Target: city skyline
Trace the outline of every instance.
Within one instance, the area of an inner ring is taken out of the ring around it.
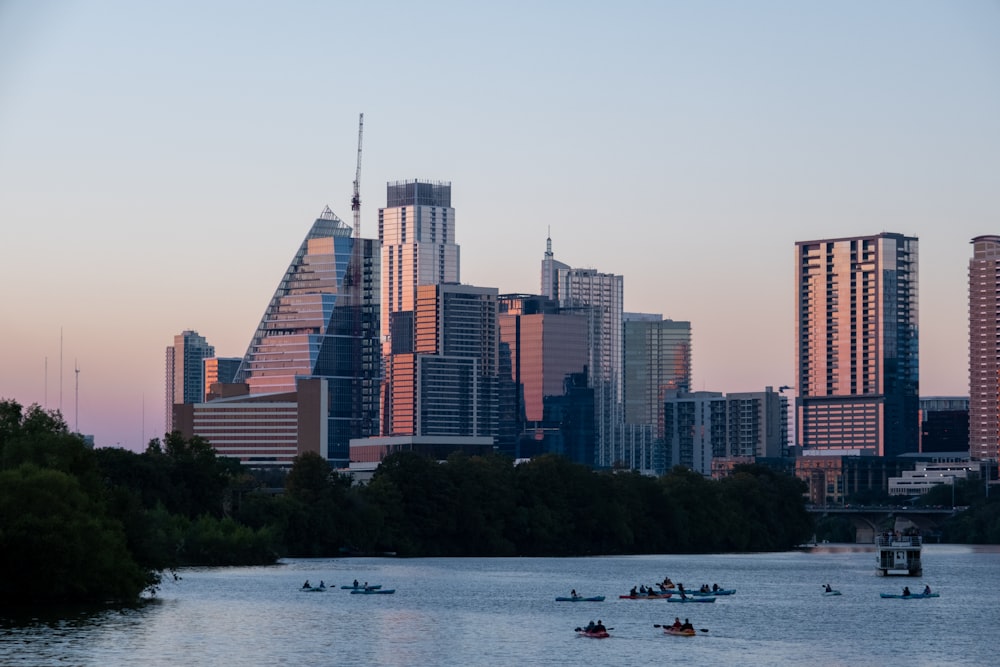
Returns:
[[[433,2],[424,5],[251,7],[229,2],[152,6],[112,3],[6,3],[0,10],[0,275],[7,299],[0,356],[0,397],[57,409],[75,427],[74,381],[79,380],[79,427],[99,444],[139,449],[163,432],[163,349],[180,330],[197,330],[223,356],[242,356],[292,249],[324,205],[347,220],[357,154],[357,117],[365,113],[361,235],[375,239],[385,183],[414,178],[452,182],[465,283],[511,293],[537,293],[546,238],[551,237],[557,259],[624,277],[624,309],[692,323],[692,390],[739,392],[794,384],[794,260],[797,241],[898,232],[920,240],[920,395],[968,396],[968,265],[973,237],[1000,233],[1000,43],[1000,7],[991,2],[800,5],[792,3],[627,3],[621,6],[515,5],[473,8]]]

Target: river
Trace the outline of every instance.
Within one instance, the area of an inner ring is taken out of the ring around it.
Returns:
[[[571,558],[429,559],[354,558],[346,559],[288,559],[273,567],[183,569],[180,580],[166,582],[154,600],[138,608],[73,614],[46,618],[0,618],[0,664],[29,666],[322,665],[455,666],[478,665],[658,665],[675,661],[695,661],[699,664],[849,666],[865,664],[950,665],[994,665],[999,662],[992,642],[999,616],[996,592],[1000,587],[1000,548],[948,545],[926,545],[923,578],[877,577],[872,548],[831,546],[803,553]],[[631,586],[661,581],[666,575],[690,588],[715,583],[738,592],[709,604],[676,604],[661,600],[620,600]],[[688,617],[701,632],[693,638],[668,637],[653,625],[672,622],[675,616]],[[919,600],[880,599],[879,593],[921,588],[928,582],[942,597]],[[356,579],[396,589],[393,595],[353,595],[339,587]],[[610,639],[578,637],[573,628],[599,618],[612,629]],[[582,595],[605,595],[605,602],[555,602],[573,588]],[[298,589],[306,579],[338,587],[322,593],[304,593]],[[823,597],[821,585],[828,582],[843,595]]]

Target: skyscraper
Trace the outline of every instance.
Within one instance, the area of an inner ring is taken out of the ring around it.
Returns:
[[[415,308],[417,286],[444,283],[458,283],[460,279],[460,250],[455,241],[455,212],[451,205],[451,183],[429,182],[415,180],[387,183],[387,206],[379,209],[379,238],[382,258],[381,269],[381,327],[383,340],[392,340],[398,312],[412,312]],[[399,327],[407,331],[412,324],[411,318],[405,317],[407,324]]]
[[[392,421],[406,410],[404,405],[398,409],[392,405],[393,396],[398,393],[393,387],[395,371],[402,369],[402,358],[392,362],[390,356],[396,353],[410,353],[414,351],[415,319],[418,286],[460,282],[460,248],[455,242],[455,212],[451,205],[451,183],[413,180],[387,183],[387,206],[379,209],[379,240],[381,244],[381,329],[383,355],[387,359],[382,389],[382,435],[412,431],[411,425],[395,425]],[[412,374],[406,371],[405,376],[412,379]]]
[[[623,331],[623,279],[621,275],[601,273],[593,269],[570,268],[554,260],[549,238],[542,266],[542,290],[544,295],[555,300],[562,310],[580,312],[588,317],[589,340],[588,381],[594,390],[596,443],[595,466],[609,467],[625,459],[624,453],[623,376],[624,370]],[[554,293],[548,294],[554,287],[547,282],[550,272],[555,278]]]
[[[631,424],[649,424],[658,425],[662,420],[663,398],[666,390],[689,391],[691,386],[691,323],[687,321],[664,320],[660,314],[625,313],[625,357],[624,367],[625,387],[625,422]]]
[[[166,348],[165,390],[166,389],[165,431],[169,433],[174,430],[173,406],[176,404],[197,403],[205,399],[203,358],[215,356],[215,348],[207,343],[206,339],[193,330],[186,330],[174,337],[174,345]]]
[[[248,347],[235,380],[249,384],[251,395],[286,393],[296,391],[299,380],[310,378],[326,380],[326,423],[322,425],[326,449],[320,453],[337,465],[347,466],[350,439],[376,435],[378,422],[378,379],[380,371],[378,311],[379,259],[376,240],[352,238],[352,228],[327,208],[315,221],[279,283]]]
[[[396,350],[386,362],[394,381],[390,386],[393,430],[388,435],[493,437],[496,433],[497,417],[497,370],[498,366],[497,289],[452,284],[420,285],[417,292],[414,345],[412,351]]]
[[[870,236],[797,242],[796,247],[796,307],[797,439],[805,454],[825,451],[833,454],[858,452],[887,457],[917,451],[919,440],[918,353],[918,239],[892,233]]]
[[[974,248],[969,264],[969,450],[972,459],[997,461],[1000,454],[1000,303],[997,298],[1000,293],[1000,236],[976,236],[972,241]]]

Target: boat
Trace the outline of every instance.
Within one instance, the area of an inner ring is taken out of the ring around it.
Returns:
[[[392,589],[388,589],[374,588],[370,587],[366,589],[354,589],[350,590],[350,594],[394,594],[396,590]]]
[[[884,599],[914,599],[933,598],[940,597],[940,593],[912,593],[908,595],[898,594],[880,593],[880,597]]]
[[[664,626],[663,629],[665,634],[676,636],[694,636],[698,633],[692,628],[685,629],[681,628],[675,628],[672,626]]]
[[[634,595],[628,594],[619,596],[619,599],[670,599],[673,593],[659,593],[653,592],[651,593],[638,593]]]
[[[716,589],[718,590],[702,591],[685,591],[685,594],[689,596],[702,596],[700,597],[708,596],[731,595],[735,594],[736,590],[734,589]]]
[[[717,600],[714,596],[686,597],[675,596],[668,599],[668,602],[685,603],[713,603]]]
[[[589,631],[582,629],[577,629],[577,634],[580,636],[595,638],[606,638],[611,637],[607,630],[597,631]]]
[[[605,596],[592,596],[588,597],[582,596],[561,596],[555,598],[555,601],[584,602],[600,602],[605,600]]]
[[[381,589],[383,585],[369,585],[367,586],[359,584],[360,585],[343,585],[339,588],[346,590],[364,590],[365,588],[374,589]]]
[[[840,596],[841,592],[838,590],[829,590],[831,591],[826,591],[822,592],[823,596]]]
[[[885,533],[875,537],[877,574],[881,576],[920,576],[922,572],[921,554],[922,546],[922,538],[918,535],[900,535],[893,533]]]
[[[302,592],[324,592],[328,589],[324,586],[311,586],[309,587],[303,587],[299,589]]]

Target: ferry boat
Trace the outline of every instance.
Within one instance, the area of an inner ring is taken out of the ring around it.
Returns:
[[[921,554],[922,546],[922,539],[920,535],[900,535],[892,533],[886,533],[875,537],[875,543],[877,559],[877,574],[881,576],[921,576],[922,572]]]

